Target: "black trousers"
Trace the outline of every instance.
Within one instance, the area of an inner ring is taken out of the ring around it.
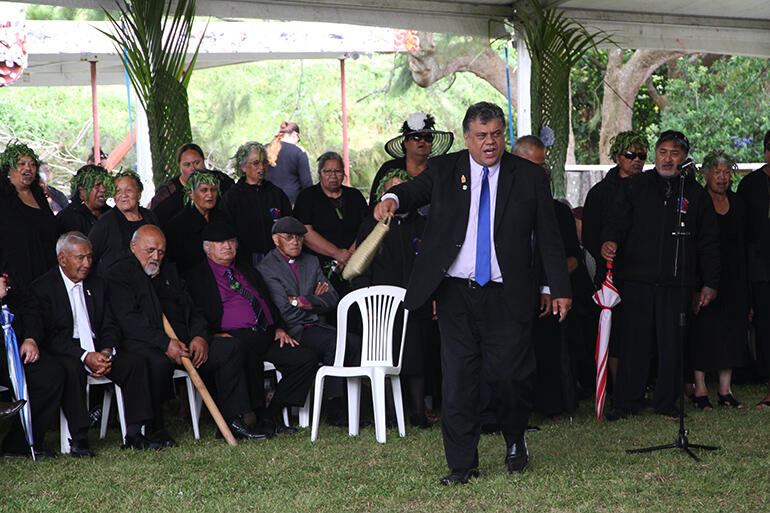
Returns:
[[[111,371],[106,377],[122,388],[124,399],[126,425],[143,424],[152,418],[152,408],[149,377],[144,359],[135,354],[123,349],[119,349],[113,359]],[[73,439],[84,439],[90,424],[89,409],[86,399],[86,387],[88,374],[83,363],[79,358],[68,356],[56,355],[55,357],[65,370],[65,381],[61,403]]]
[[[243,370],[240,342],[235,338],[215,337],[209,345],[208,359],[198,370],[202,377],[214,380],[216,391],[216,403],[226,421],[250,411],[247,385]],[[151,389],[152,419],[149,424],[150,432],[164,428],[163,403],[172,395],[172,374],[177,364],[166,356],[165,352],[154,346],[137,346],[131,347],[131,351],[143,358],[147,366]]]
[[[691,295],[691,290],[682,291],[680,287],[663,287],[637,282],[626,282],[622,299],[625,305],[621,323],[622,340],[615,390],[615,406],[635,412],[641,409],[651,361],[657,348],[657,377],[653,401],[654,411],[661,412],[674,406],[679,393],[681,377],[679,316],[681,311],[686,311]]]
[[[465,280],[443,279],[436,296],[439,327],[441,334],[441,356],[443,380],[442,393],[442,432],[447,463],[451,469],[478,467],[477,449],[480,433],[480,382],[483,377],[490,389],[490,403],[496,405],[497,418],[508,447],[524,434],[532,407],[532,381],[535,370],[534,352],[531,341],[531,323],[516,321],[510,312],[500,285],[489,284],[485,287],[470,288]]]
[[[763,377],[770,377],[770,282],[754,282],[752,285],[752,300],[754,311],[753,323],[755,328],[756,338],[756,355],[757,373]]]
[[[268,332],[246,328],[229,331],[231,335],[240,342],[244,370],[248,387],[251,407],[257,412],[263,410],[265,406],[264,381],[264,361],[270,361],[282,375],[282,379],[277,384],[272,402],[276,407],[293,406],[303,406],[317,370],[319,360],[312,350],[301,345],[280,347],[280,343],[273,339],[272,330]]]
[[[65,381],[65,371],[56,359],[41,349],[38,362],[23,365],[31,410],[34,443],[36,447],[44,447],[44,440],[45,434],[57,420]],[[28,446],[20,420],[20,415],[16,415],[12,421],[12,426],[3,440],[2,451],[21,452],[28,452]],[[4,378],[7,377],[7,367],[4,363],[2,367],[5,374]],[[6,362],[6,357],[1,359]]]
[[[300,344],[314,352],[319,361],[326,365],[333,365],[336,351],[336,339],[337,335],[336,328],[329,326],[316,324],[312,326],[305,327],[300,338]],[[345,358],[344,361],[345,365],[358,365],[361,360],[361,348],[362,340],[360,335],[347,331]],[[327,397],[339,398],[344,396],[344,386],[345,382],[343,378],[326,378],[325,383],[325,390]]]

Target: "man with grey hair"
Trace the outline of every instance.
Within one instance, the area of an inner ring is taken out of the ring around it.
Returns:
[[[420,307],[431,297],[435,297],[442,340],[443,400],[442,425],[445,452],[450,473],[441,480],[441,485],[462,484],[479,475],[478,443],[480,434],[479,387],[481,376],[488,382],[506,444],[505,462],[509,472],[524,472],[529,460],[524,434],[532,405],[532,377],[535,370],[534,353],[531,340],[532,313],[535,307],[538,281],[533,265],[532,232],[548,278],[553,298],[553,313],[564,319],[571,305],[569,280],[549,187],[541,167],[505,151],[505,121],[502,109],[492,103],[480,102],[469,107],[463,121],[463,132],[467,149],[429,160],[428,168],[413,180],[394,187],[374,209],[374,217],[379,219],[431,203],[431,211],[407,290],[405,305],[410,310]]]
[[[106,300],[106,283],[96,275],[91,275],[93,252],[88,238],[80,232],[72,231],[59,236],[56,246],[58,265],[34,281],[30,287],[35,304],[36,322],[26,332],[40,342],[42,347],[56,357],[66,374],[62,398],[62,409],[69,424],[71,453],[74,457],[95,456],[86,436],[90,422],[86,392],[87,376],[107,377],[123,389],[125,402],[126,432],[123,448],[159,449],[160,445],[145,438],[141,432],[142,425],[151,418],[149,381],[145,364],[139,357],[122,347],[120,333]]]
[[[176,364],[181,366],[181,358],[187,357],[204,377],[209,376],[215,381],[217,403],[235,438],[258,439],[270,438],[268,434],[254,432],[244,424],[242,415],[250,410],[246,382],[242,366],[242,356],[237,339],[213,336],[202,315],[198,313],[190,297],[184,289],[173,263],[164,264],[166,242],[162,231],[155,225],[143,225],[134,234],[128,252],[108,269],[110,288],[109,300],[114,312],[121,312],[117,319],[125,339],[125,344],[144,359],[149,369],[152,397],[151,438],[167,447],[175,446],[176,442],[166,430],[163,414],[163,402],[171,396],[171,378]],[[168,320],[178,338],[171,338],[164,330],[164,317]]]

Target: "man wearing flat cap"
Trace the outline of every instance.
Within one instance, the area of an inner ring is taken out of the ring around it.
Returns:
[[[259,273],[246,261],[236,261],[237,241],[234,227],[222,222],[212,222],[202,229],[202,244],[206,257],[190,274],[196,278],[188,281],[188,289],[194,301],[204,315],[211,331],[222,337],[233,337],[239,341],[242,350],[244,371],[247,379],[252,409],[263,418],[265,428],[282,433],[293,433],[297,431],[285,425],[280,413],[283,407],[302,406],[313,381],[319,360],[313,351],[302,346],[287,333],[280,313],[270,298],[267,286]],[[265,361],[271,362],[282,375],[269,406],[265,412],[263,366]]]
[[[303,223],[292,216],[280,218],[273,226],[273,238],[276,248],[267,254],[258,267],[267,284],[272,300],[279,310],[289,336],[305,347],[312,350],[325,365],[333,365],[336,347],[336,328],[324,322],[323,314],[334,315],[339,298],[334,288],[322,271],[317,257],[302,252],[304,237],[307,231]],[[343,426],[347,425],[342,404],[343,390],[343,379],[327,379],[327,397],[331,398],[327,420],[330,424]],[[360,336],[348,333],[346,364],[360,361]]]

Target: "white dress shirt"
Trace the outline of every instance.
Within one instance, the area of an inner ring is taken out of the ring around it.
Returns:
[[[81,348],[85,351],[81,356],[81,361],[85,361],[88,352],[94,352],[95,348],[93,340],[93,334],[83,291],[83,281],[76,283],[70,280],[64,273],[60,266],[59,270],[69,297],[69,301],[73,317],[73,332],[72,337],[80,340]],[[86,366],[89,373],[93,371]]]

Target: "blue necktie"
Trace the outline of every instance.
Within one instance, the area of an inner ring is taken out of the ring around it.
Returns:
[[[476,253],[475,281],[483,286],[490,281],[491,275],[491,250],[490,221],[490,197],[488,177],[488,168],[483,166],[483,171],[479,205]]]

